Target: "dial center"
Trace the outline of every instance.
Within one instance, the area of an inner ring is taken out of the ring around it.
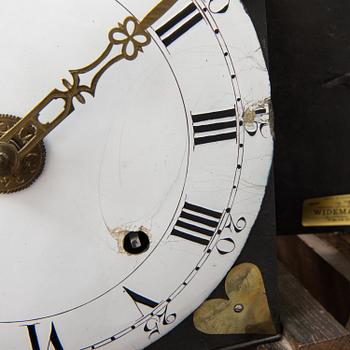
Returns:
[[[45,163],[45,148],[43,142],[41,142],[35,146],[33,150],[21,159],[18,155],[18,149],[24,146],[27,140],[35,131],[34,127],[25,127],[8,143],[0,142],[0,193],[4,193],[6,194],[22,190],[30,186],[41,174]],[[14,126],[20,119],[17,117],[0,114],[0,137]]]
[[[5,143],[0,143],[0,176],[9,176],[14,173],[16,168],[18,164],[18,156],[16,148],[14,145]]]

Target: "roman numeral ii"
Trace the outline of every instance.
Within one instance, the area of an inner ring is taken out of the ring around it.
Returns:
[[[161,38],[165,46],[169,46],[171,44],[188,31],[204,18],[202,16],[193,2],[185,8],[172,18],[166,23],[156,30],[157,35]]]

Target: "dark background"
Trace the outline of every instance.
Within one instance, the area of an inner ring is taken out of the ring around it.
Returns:
[[[275,114],[275,128],[276,136],[275,159],[277,222],[278,234],[320,231],[331,231],[332,228],[323,229],[319,228],[311,229],[301,227],[302,204],[304,199],[322,196],[350,193],[350,39],[350,0],[267,0],[267,13],[270,75],[272,86],[272,96]]]

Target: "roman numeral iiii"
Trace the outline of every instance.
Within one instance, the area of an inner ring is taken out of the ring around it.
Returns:
[[[192,115],[193,126],[194,132],[194,141],[195,145],[199,145],[222,141],[229,140],[237,138],[237,129],[236,112],[234,108],[221,111],[218,111],[200,114]]]

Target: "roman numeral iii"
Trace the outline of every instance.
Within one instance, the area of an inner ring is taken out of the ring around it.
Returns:
[[[222,141],[229,140],[237,138],[237,129],[236,112],[234,108],[221,111],[212,112],[200,114],[192,115],[193,126],[194,132],[194,141],[195,145],[199,145]]]
[[[176,236],[195,243],[205,246],[209,244],[211,238],[214,234],[217,228],[221,218],[222,213],[215,211],[199,206],[188,203],[185,203],[184,207],[178,220],[170,236]]]
[[[200,13],[194,3],[193,2],[166,23],[156,30],[157,35],[161,38],[165,46],[169,46],[171,44],[188,31],[203,19],[202,15]]]

